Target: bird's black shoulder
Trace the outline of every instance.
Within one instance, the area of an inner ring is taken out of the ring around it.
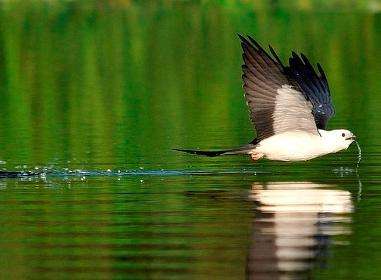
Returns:
[[[299,55],[293,52],[289,60],[289,65],[284,65],[273,48],[269,45],[270,53],[266,52],[256,40],[249,36],[245,37],[239,35],[243,52],[242,78],[246,101],[249,107],[251,119],[257,132],[257,136],[259,140],[267,138],[275,134],[290,130],[302,130],[311,133],[317,133],[317,129],[325,129],[327,123],[329,119],[334,113],[334,109],[332,103],[327,78],[322,68],[318,63],[317,72],[304,54]],[[289,98],[290,93],[292,95],[300,95],[301,98]],[[309,103],[303,101],[303,96]]]
[[[310,101],[313,106],[312,112],[314,116],[316,124],[319,129],[325,129],[328,121],[334,114],[334,106],[333,106],[328,83],[325,72],[319,63],[317,65],[318,72],[317,72],[304,54],[299,55],[292,51],[292,55],[289,59],[289,66],[283,68],[290,80],[294,81],[308,100]]]

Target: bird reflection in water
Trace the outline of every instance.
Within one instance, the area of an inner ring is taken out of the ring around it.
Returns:
[[[346,214],[351,213],[353,208],[350,191],[334,189],[334,185],[319,184],[307,182],[301,183],[277,183],[253,183],[249,198],[257,203],[257,209],[254,219],[254,228],[251,245],[248,255],[246,273],[248,279],[297,279],[306,278],[310,269],[318,264],[323,265],[332,236],[349,234],[350,217]]]

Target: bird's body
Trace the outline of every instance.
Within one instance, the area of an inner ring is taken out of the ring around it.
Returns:
[[[289,61],[289,66],[284,66],[273,49],[270,47],[273,58],[250,36],[248,40],[240,35],[243,52],[244,65],[242,66],[245,97],[250,112],[250,116],[258,136],[249,144],[233,149],[214,151],[203,151],[187,149],[175,149],[187,153],[211,156],[242,154],[249,154],[254,161],[263,157],[271,160],[288,161],[304,161],[345,149],[354,141],[355,137],[350,131],[342,129],[327,131],[326,126],[328,121],[334,114],[328,83],[322,67],[318,64],[318,74],[303,53],[300,57],[294,51]]]
[[[289,131],[266,138],[257,144],[249,153],[256,160],[262,157],[272,160],[287,161],[304,161],[308,160],[331,153],[334,153],[346,147],[337,143],[330,138],[330,133],[335,131],[329,131],[319,130],[320,135],[311,134],[303,131],[296,131]]]

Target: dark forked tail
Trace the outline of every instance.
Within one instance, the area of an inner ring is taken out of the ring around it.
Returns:
[[[255,148],[255,144],[248,144],[243,146],[236,148],[224,150],[210,151],[206,151],[187,149],[172,149],[174,150],[183,152],[191,154],[201,155],[210,157],[214,157],[224,155],[232,155],[243,154],[247,154]]]

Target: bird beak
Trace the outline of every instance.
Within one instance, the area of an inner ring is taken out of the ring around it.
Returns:
[[[346,140],[354,140],[357,138],[355,137],[357,136],[353,135],[350,137],[346,138]]]

